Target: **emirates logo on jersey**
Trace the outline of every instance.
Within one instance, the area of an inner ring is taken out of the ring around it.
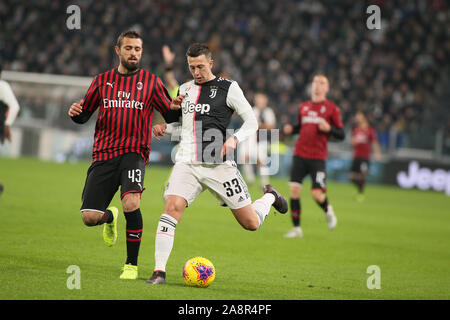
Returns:
[[[144,106],[143,102],[132,100],[131,101],[127,100],[117,99],[113,100],[107,99],[103,99],[103,106],[105,109],[110,108],[120,108],[135,109],[142,110]]]

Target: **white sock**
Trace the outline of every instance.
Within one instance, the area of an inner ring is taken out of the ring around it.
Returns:
[[[165,271],[166,265],[172,249],[173,247],[175,229],[177,224],[177,220],[169,215],[167,214],[162,214],[159,221],[157,228],[155,242],[155,266],[154,271]]]
[[[259,199],[253,202],[252,206],[256,213],[258,217],[259,221],[259,226],[260,228],[262,224],[266,218],[270,211],[272,205],[275,201],[275,196],[271,193],[266,193]]]

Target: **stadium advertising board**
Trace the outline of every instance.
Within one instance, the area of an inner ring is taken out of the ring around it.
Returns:
[[[385,168],[385,183],[394,184],[406,189],[415,188],[422,190],[432,190],[445,193],[450,197],[450,163],[441,163],[429,161],[421,161],[411,159],[407,160],[394,160],[387,164]]]

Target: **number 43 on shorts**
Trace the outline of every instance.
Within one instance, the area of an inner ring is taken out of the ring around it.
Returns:
[[[132,183],[137,182],[137,183],[141,183],[142,179],[141,181],[142,176],[141,171],[140,169],[131,169],[133,170],[128,170],[128,177],[131,181]]]

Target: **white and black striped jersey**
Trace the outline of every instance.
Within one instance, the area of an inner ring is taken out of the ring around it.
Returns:
[[[182,84],[179,89],[179,94],[186,95],[182,102],[180,121],[181,131],[181,139],[175,159],[176,162],[195,163],[219,163],[224,161],[221,155],[222,146],[228,136],[233,135],[237,138],[238,143],[246,139],[257,131],[258,124],[250,104],[249,104],[237,82],[219,77],[217,77],[212,80],[198,85],[194,80]],[[232,115],[235,111],[245,121],[237,132],[228,132],[227,128],[230,122]],[[168,132],[173,131],[176,125],[173,124]]]

